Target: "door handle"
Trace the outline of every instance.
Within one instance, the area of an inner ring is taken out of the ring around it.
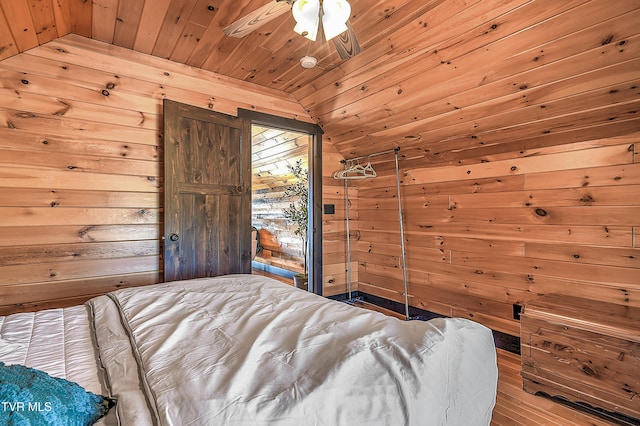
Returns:
[[[179,235],[175,233],[172,233],[169,237],[170,241],[175,242],[177,242],[179,239]]]

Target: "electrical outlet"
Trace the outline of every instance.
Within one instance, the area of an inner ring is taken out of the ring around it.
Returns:
[[[515,303],[511,306],[513,306],[513,319],[518,320],[520,320],[520,316],[522,312],[523,307],[519,304],[517,303]]]

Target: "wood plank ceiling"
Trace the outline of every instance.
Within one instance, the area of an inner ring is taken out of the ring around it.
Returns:
[[[639,128],[637,113],[640,103],[637,91],[640,67],[640,3],[636,0],[605,1],[571,0],[352,0],[351,23],[362,47],[362,54],[345,61],[340,59],[331,43],[310,43],[292,31],[295,22],[288,12],[243,39],[227,37],[221,30],[236,19],[268,3],[270,0],[0,0],[0,60],[67,34],[73,33],[293,94],[316,122],[324,128],[327,139],[347,158],[401,146],[407,165],[427,161],[431,164],[464,164],[484,161],[485,156],[578,141],[589,128],[619,121],[620,129]],[[302,69],[298,60],[308,52],[320,60],[316,69]]]
[[[303,168],[308,168],[308,153],[311,137],[307,134],[255,125],[252,128],[252,191],[279,188],[288,185],[295,179],[290,169],[299,161]]]

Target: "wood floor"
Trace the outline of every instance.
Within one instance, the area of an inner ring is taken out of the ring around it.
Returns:
[[[497,349],[499,374],[497,399],[493,414],[492,426],[508,426],[521,425],[525,426],[542,425],[582,426],[590,425],[607,426],[616,424],[567,406],[544,397],[531,395],[522,390],[522,380],[520,376],[520,356],[503,350]]]

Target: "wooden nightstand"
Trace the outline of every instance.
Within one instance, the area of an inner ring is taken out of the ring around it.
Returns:
[[[523,389],[531,394],[542,392],[550,396],[561,396],[573,402],[583,403],[609,411],[640,419],[640,309],[561,295],[545,295],[527,304],[521,316],[521,345]]]

